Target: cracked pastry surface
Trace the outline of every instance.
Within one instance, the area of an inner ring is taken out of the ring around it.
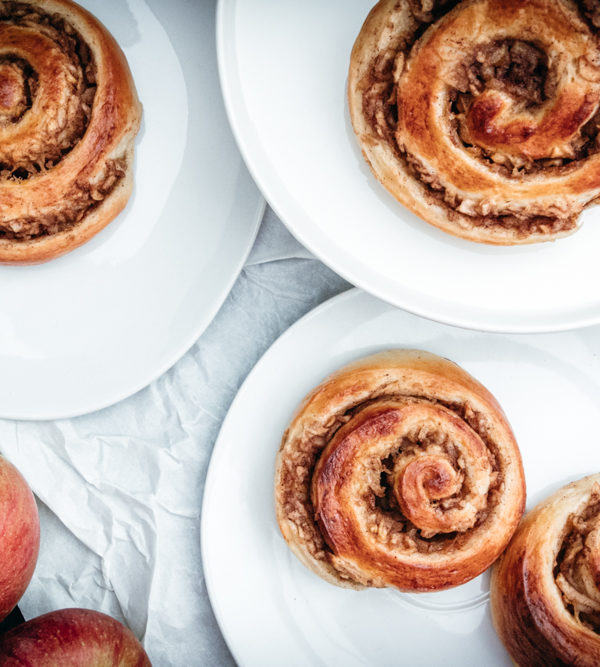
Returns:
[[[600,474],[595,474],[565,486],[526,515],[510,545],[493,571],[491,590],[492,613],[496,630],[514,661],[522,667],[538,665],[578,665],[585,667],[600,664]]]
[[[410,350],[392,350],[352,363],[330,376],[305,398],[284,435],[277,457],[275,481],[275,506],[280,529],[291,550],[309,568],[330,583],[348,587],[394,587],[408,592],[441,590],[467,582],[488,568],[509,542],[524,509],[525,489],[521,458],[514,436],[498,403],[484,387],[456,365],[429,353]]]
[[[556,239],[576,231],[583,210],[600,198],[600,13],[594,0],[462,0],[381,0],[368,15],[352,51],[348,85],[350,116],[364,156],[375,175],[397,200],[428,222],[445,231],[473,241],[504,245],[530,243]]]
[[[134,140],[140,126],[141,108],[126,59],[113,37],[90,13],[69,0],[0,1],[0,263],[36,263],[54,258],[84,243],[106,225],[122,210],[131,195]]]

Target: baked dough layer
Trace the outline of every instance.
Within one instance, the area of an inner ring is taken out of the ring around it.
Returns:
[[[521,667],[544,665],[577,665],[591,667],[600,664],[600,474],[595,474],[563,487],[526,515],[512,541],[493,571],[491,586],[491,599],[494,624],[499,635],[514,661]]]
[[[141,107],[126,59],[113,37],[91,14],[70,0],[22,0],[0,2],[0,263],[33,263],[49,260],[84,243],[107,224],[122,210],[131,195],[134,140],[140,125]]]
[[[525,507],[525,485],[519,449],[500,406],[485,388],[452,362],[428,353],[411,350],[393,350],[359,360],[332,374],[305,398],[285,433],[277,457],[275,481],[275,506],[280,529],[291,550],[308,567],[328,582],[345,587],[393,587],[407,591],[438,591],[467,582],[488,568],[509,542]]]
[[[560,238],[578,229],[581,212],[600,197],[600,16],[597,3],[587,0],[505,0],[381,0],[368,15],[352,51],[348,87],[350,114],[362,151],[375,176],[401,203],[428,222],[452,234],[474,241],[503,245],[530,243]]]

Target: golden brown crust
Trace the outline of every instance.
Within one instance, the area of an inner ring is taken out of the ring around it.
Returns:
[[[595,474],[565,486],[526,515],[513,539],[492,573],[491,600],[494,624],[501,639],[515,662],[522,667],[545,665],[577,665],[584,667],[600,664],[600,596],[598,571],[600,524],[600,474]]]
[[[354,362],[331,375],[305,398],[284,435],[277,458],[275,484],[275,506],[280,529],[290,548],[306,566],[331,583],[352,588],[393,586],[404,591],[434,591],[458,585],[478,576],[500,555],[514,531],[524,510],[525,486],[520,454],[511,429],[498,403],[484,387],[452,362],[428,353],[411,350],[392,350]]]
[[[509,0],[499,3],[494,0],[433,0],[380,0],[367,18],[352,50],[348,87],[350,116],[363,153],[375,176],[401,203],[428,222],[452,234],[474,241],[505,245],[552,240],[575,231],[581,211],[600,196],[600,26],[588,0]]]
[[[125,56],[112,36],[94,16],[70,0],[20,0],[0,4],[0,263],[42,263],[82,245],[110,222],[126,205],[132,190],[134,140],[140,125],[141,107]],[[21,113],[16,119],[11,104]],[[27,107],[22,114],[23,98]]]

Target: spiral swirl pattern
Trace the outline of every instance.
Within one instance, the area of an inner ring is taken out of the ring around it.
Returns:
[[[130,193],[134,138],[139,127],[141,110],[128,66],[118,45],[102,25],[86,11],[68,0],[24,0],[18,2],[0,1],[0,262],[30,262],[43,261],[81,244],[111,220],[125,204]]]
[[[510,428],[494,398],[479,384],[453,363],[423,352],[394,351],[370,357],[340,370],[325,381],[306,398],[284,436],[278,456],[275,486],[277,514],[281,531],[293,551],[305,564],[327,580],[342,586],[391,586],[408,591],[442,590],[469,580],[486,569],[506,546],[523,511],[525,490],[520,455]]]
[[[582,210],[600,197],[600,19],[597,3],[586,0],[462,0],[381,0],[368,17],[353,49],[349,79],[349,102],[354,129],[373,172],[399,201],[429,222],[449,232],[471,240],[499,244],[529,243],[557,238],[576,230]]]
[[[492,580],[492,608],[495,627],[514,661],[521,666],[574,664],[589,667],[600,664],[600,474],[595,474],[568,485],[540,504],[525,517],[509,547],[494,570]]]

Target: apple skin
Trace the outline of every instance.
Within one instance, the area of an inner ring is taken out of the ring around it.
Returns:
[[[6,667],[151,667],[151,663],[141,644],[130,630],[111,617],[99,612],[83,609],[65,609],[45,614],[23,624],[0,637],[0,666]]]
[[[0,620],[5,619],[17,604],[28,586],[34,571],[39,551],[40,529],[37,507],[32,493],[24,478],[10,462],[0,455]]]

